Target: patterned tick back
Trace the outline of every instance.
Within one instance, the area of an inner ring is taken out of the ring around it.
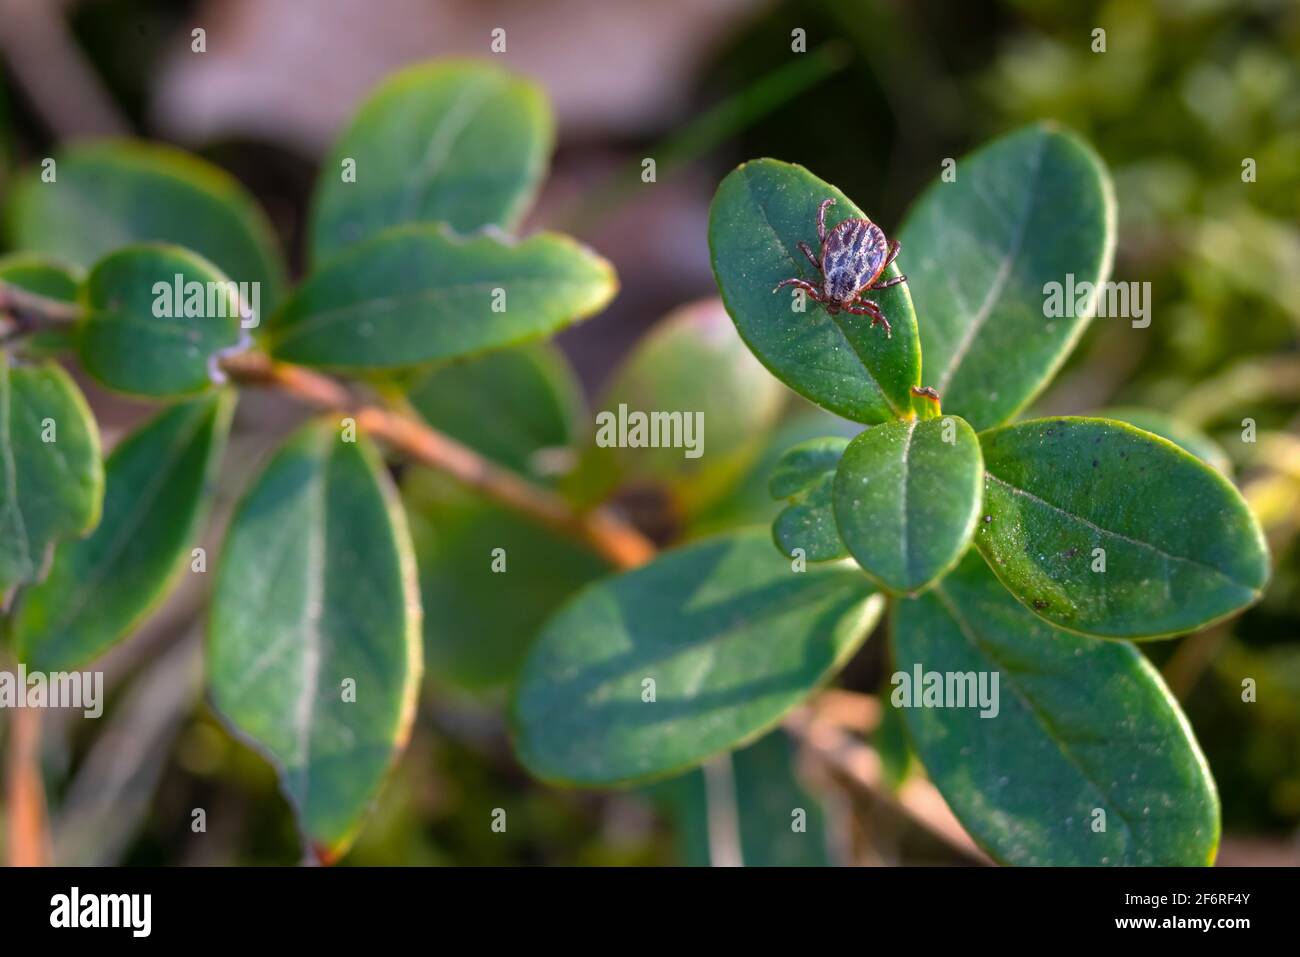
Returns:
[[[864,219],[849,219],[838,224],[827,234],[822,261],[825,295],[836,302],[851,303],[859,291],[873,283],[885,267],[889,252],[888,240],[880,227]]]

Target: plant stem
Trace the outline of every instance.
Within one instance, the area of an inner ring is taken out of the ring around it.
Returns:
[[[234,381],[274,389],[321,410],[343,413],[354,418],[359,428],[418,462],[445,473],[495,501],[532,518],[547,527],[583,541],[617,567],[632,568],[653,558],[655,546],[633,526],[604,506],[582,513],[556,492],[537,485],[493,463],[457,441],[411,417],[378,406],[359,402],[348,388],[335,379],[293,364],[277,362],[261,353],[249,352],[226,358],[221,367]]]
[[[40,760],[41,715],[37,709],[20,707],[11,711],[6,774],[6,830],[8,862],[11,866],[43,866],[50,862],[50,840]]]
[[[33,294],[9,283],[0,282],[0,341],[18,335],[30,332],[43,325],[62,325],[77,321],[81,311],[79,306]]]

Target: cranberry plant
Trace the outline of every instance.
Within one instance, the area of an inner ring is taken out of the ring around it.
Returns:
[[[995,859],[1006,863],[1207,863],[1218,841],[1215,786],[1182,713],[1133,641],[1192,631],[1238,611],[1255,599],[1268,573],[1257,522],[1201,443],[1154,412],[1123,417],[1018,419],[1059,368],[1092,314],[1084,296],[1067,318],[1045,318],[1043,285],[1070,276],[1096,285],[1108,277],[1114,225],[1105,169],[1074,136],[1032,127],[973,154],[918,201],[875,293],[891,335],[868,318],[771,291],[791,275],[815,280],[798,244],[814,239],[819,206],[832,197],[828,225],[865,215],[841,192],[799,167],[769,160],[744,164],[721,183],[709,234],[721,299],[687,305],[661,323],[610,376],[595,409],[697,413],[699,451],[597,439],[574,375],[548,338],[611,300],[617,281],[606,260],[552,231],[516,235],[547,169],[554,128],[545,97],[534,86],[493,67],[463,61],[416,66],[383,83],[359,109],[320,168],[307,233],[304,276],[293,281],[265,216],[233,178],[197,157],[157,144],[102,142],[70,145],[20,177],[4,197],[6,236],[14,251],[0,260],[0,591],[5,601],[5,646],[31,672],[88,668],[147,621],[186,575],[209,575],[203,542],[247,389],[272,389],[319,413],[282,439],[236,491],[204,593],[205,694],[214,712],[277,770],[307,847],[324,862],[350,848],[404,747],[421,701],[505,694],[517,759],[539,780],[584,789],[649,784],[679,810],[689,831],[705,804],[704,775],[684,774],[729,753],[746,862],[815,860],[816,810],[804,831],[791,831],[790,810],[812,806],[791,770],[791,742],[773,729],[825,686],[886,622],[894,669],[918,673],[997,673],[1003,692],[996,716],[948,706],[903,709],[909,745],[969,833]],[[117,393],[157,404],[145,424],[101,454],[100,431],[63,361]]]
[[[881,693],[900,705],[912,749],[971,836],[995,860],[1018,864],[1206,864],[1214,859],[1219,837],[1219,803],[1213,780],[1186,720],[1158,674],[1132,642],[1191,632],[1238,612],[1259,597],[1269,573],[1263,533],[1226,476],[1181,446],[1177,426],[1147,412],[1138,427],[1107,417],[1019,417],[1059,369],[1089,320],[1111,266],[1115,217],[1108,174],[1093,152],[1070,133],[1039,125],[1002,138],[963,160],[919,199],[900,232],[901,253],[884,278],[909,277],[872,293],[893,328],[890,337],[870,318],[827,308],[800,289],[775,297],[772,290],[793,275],[818,282],[799,243],[812,239],[821,207],[834,198],[827,226],[864,215],[847,196],[803,168],[768,159],[744,164],[722,181],[711,210],[710,241],[717,284],[741,337],[766,368],[794,391],[864,428],[855,436],[812,437],[788,450],[771,473],[771,494],[786,503],[771,529],[717,537],[669,553],[644,568],[592,585],[552,618],[529,654],[514,700],[520,758],[548,780],[600,787],[670,774],[757,739],[840,670],[885,616],[896,680]],[[951,676],[997,676],[1001,699],[985,710],[944,696]],[[1049,288],[1068,279],[1083,293],[1064,318],[1044,308]],[[912,695],[896,694],[915,675]]]

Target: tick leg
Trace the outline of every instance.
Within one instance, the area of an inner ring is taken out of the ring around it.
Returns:
[[[819,241],[824,244],[826,237],[826,228],[825,224],[826,212],[829,206],[836,204],[836,200],[832,197],[825,200],[820,204],[818,214],[817,225]]]
[[[907,281],[906,275],[900,275],[884,281],[877,281],[867,288],[874,290],[887,288]]]
[[[813,267],[819,272],[822,270],[819,262],[815,257],[811,249],[806,242],[800,241],[797,244],[799,248],[804,254]]]
[[[877,303],[871,300],[859,299],[850,304],[842,307],[848,312],[858,315],[866,315],[872,318],[871,326],[883,325],[888,339],[892,337],[892,328]]]
[[[805,280],[798,278],[790,278],[782,281],[772,290],[774,294],[787,286],[794,286],[804,290],[812,300],[820,302],[823,301],[816,286]]]
[[[887,268],[897,257],[899,253],[901,245],[898,240],[890,240],[888,248],[888,253],[887,258],[882,268]]]

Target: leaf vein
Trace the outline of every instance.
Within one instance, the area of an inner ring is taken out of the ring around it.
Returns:
[[[1007,489],[1014,495],[1025,498],[1050,510],[1100,533],[1130,544],[1150,551],[1163,558],[1166,563],[1166,586],[1168,582],[1167,563],[1170,560],[1195,566],[1220,577],[1236,585],[1247,589],[1253,593],[1257,591],[1254,587],[1233,577],[1220,568],[1187,556],[1178,555],[1164,550],[1152,543],[1144,541],[1104,527],[1052,503],[995,475],[986,468],[986,477]]]

